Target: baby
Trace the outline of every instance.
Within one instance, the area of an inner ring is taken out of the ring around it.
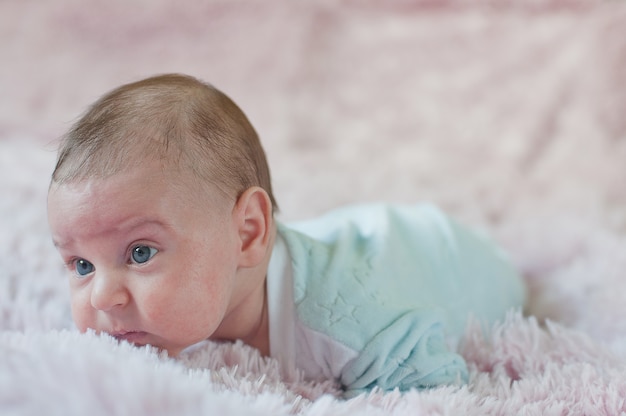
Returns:
[[[279,360],[286,379],[300,371],[311,380],[333,379],[340,383],[348,397],[378,387],[384,390],[422,388],[465,382],[468,374],[464,359],[447,346],[460,336],[470,315],[488,325],[503,317],[508,309],[521,307],[525,296],[522,282],[503,254],[486,239],[468,230],[431,205],[401,206],[378,204],[343,208],[315,220],[287,226],[275,220],[276,202],[272,192],[269,169],[258,136],[241,110],[220,91],[191,77],[173,74],[154,77],[119,87],[98,100],[69,131],[61,145],[48,196],[48,213],[52,237],[70,273],[71,307],[79,331],[92,329],[138,345],[151,344],[176,357],[182,350],[203,340],[240,340]]]

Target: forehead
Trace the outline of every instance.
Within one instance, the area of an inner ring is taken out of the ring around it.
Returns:
[[[48,218],[54,240],[60,245],[67,241],[127,229],[133,224],[148,220],[155,222],[166,223],[176,222],[186,216],[193,216],[198,209],[215,214],[219,205],[210,204],[214,197],[202,195],[208,192],[196,183],[195,191],[189,188],[194,184],[182,176],[180,171],[164,171],[158,166],[141,166],[127,172],[114,175],[104,179],[91,179],[61,184],[53,183],[50,188],[48,199]]]
[[[152,191],[166,191],[170,188],[180,187],[183,182],[181,171],[175,172],[170,169],[166,169],[154,163],[139,163],[135,166],[107,176],[98,175],[66,182],[52,182],[49,192],[49,203],[59,200],[75,200],[86,201],[96,199],[104,199],[104,202],[111,203],[110,196],[113,200],[120,199],[132,199]]]
[[[74,235],[93,233],[97,230],[116,229],[137,218],[144,217],[156,217],[164,215],[168,208],[177,198],[173,187],[168,185],[158,173],[150,169],[143,169],[127,174],[120,174],[104,179],[92,179],[62,184],[52,183],[48,197],[48,216],[50,225],[56,240],[62,240]]]

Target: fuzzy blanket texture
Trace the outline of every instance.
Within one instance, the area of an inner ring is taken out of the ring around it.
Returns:
[[[614,0],[342,0],[194,1],[140,0],[129,2],[3,0],[0,4],[0,277],[0,415],[8,415],[382,415],[616,415],[626,413],[626,14],[626,2]],[[206,342],[174,361],[151,349],[119,344],[110,337],[79,333],[72,327],[65,276],[47,230],[45,205],[48,180],[54,163],[56,141],[83,110],[101,94],[120,84],[163,72],[184,72],[211,82],[231,96],[249,116],[263,140],[272,170],[282,221],[307,218],[344,203],[372,201],[412,202],[431,201],[463,221],[486,230],[509,252],[526,279],[531,297],[524,315],[512,313],[486,334],[470,323],[460,349],[470,368],[469,385],[405,393],[376,391],[347,401],[339,399],[334,384],[281,381],[276,363],[244,345]]]

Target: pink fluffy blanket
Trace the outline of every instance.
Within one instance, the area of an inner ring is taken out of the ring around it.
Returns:
[[[621,414],[626,409],[626,218],[626,3],[614,0],[490,0],[292,1],[116,1],[87,3],[76,0],[43,2],[8,0],[0,2],[1,99],[0,124],[0,415],[212,414],[397,415],[490,414]],[[121,83],[162,72],[185,72],[214,83],[240,104],[260,133],[270,160],[282,220],[307,218],[344,203],[383,200],[401,202],[433,201],[462,220],[486,230],[507,249],[526,277],[531,297],[524,316],[512,314],[486,334],[469,324],[460,351],[470,366],[470,383],[463,388],[442,388],[405,394],[373,392],[348,401],[338,400],[333,383],[283,382],[274,363],[241,344],[205,343],[176,361],[93,334],[78,334],[71,325],[65,276],[46,227],[45,197],[57,139],[82,110],[100,94]]]

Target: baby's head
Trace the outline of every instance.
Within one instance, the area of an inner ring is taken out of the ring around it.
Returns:
[[[244,191],[252,186],[259,186],[267,192],[275,208],[276,204],[272,191],[269,169],[265,155],[255,130],[239,107],[220,91],[192,77],[176,74],[169,74],[150,78],[116,88],[94,103],[91,107],[66,135],[59,151],[58,161],[52,177],[53,182],[61,184],[91,178],[105,178],[149,161],[156,161],[167,167],[175,167],[182,171],[193,173],[199,183],[211,183],[228,196],[236,198]]]
[[[62,142],[49,193],[48,208],[52,236],[69,270],[73,317],[79,329],[105,332],[138,344],[151,344],[176,354],[185,347],[207,338],[242,339],[252,344],[257,341],[264,298],[264,281],[274,235],[273,212],[275,205],[266,158],[256,133],[241,110],[227,97],[216,89],[193,78],[180,75],[163,75],[119,87],[98,100],[72,128]]]

